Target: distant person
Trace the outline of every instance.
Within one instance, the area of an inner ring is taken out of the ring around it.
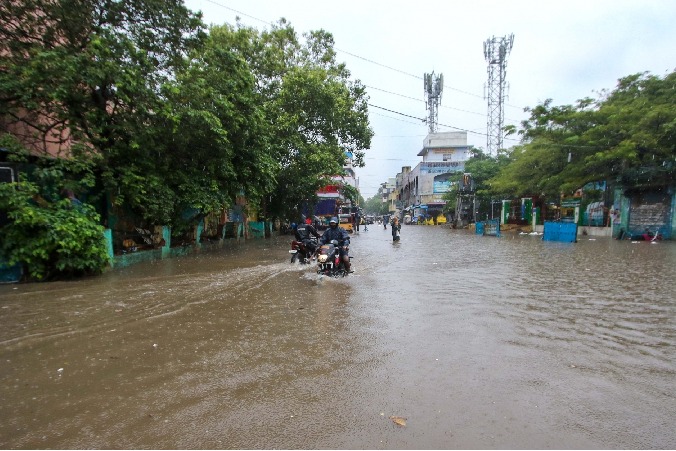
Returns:
[[[384,229],[387,229],[387,224],[389,220],[389,215],[384,215],[383,217],[383,221]]]
[[[75,209],[80,210],[82,209],[82,202],[78,199],[77,198],[72,190],[68,189],[64,189],[61,194],[66,198],[70,200],[71,204]]]
[[[392,223],[391,227],[392,231],[393,243],[396,242],[400,241],[400,234],[401,226],[399,222],[399,219],[395,216],[392,221]]]
[[[356,227],[356,231],[358,232],[360,231],[361,215],[359,211],[358,209],[354,216],[355,223]]]

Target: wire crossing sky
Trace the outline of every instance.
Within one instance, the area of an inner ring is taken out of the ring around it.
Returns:
[[[400,172],[402,166],[415,166],[422,159],[417,156],[428,130],[423,77],[425,73],[443,74],[444,88],[438,111],[438,132],[466,130],[469,144],[486,150],[488,115],[486,93],[488,65],[484,57],[483,43],[492,37],[514,34],[514,42],[506,66],[506,95],[504,103],[504,125],[518,125],[529,116],[523,108],[534,107],[548,99],[555,105],[575,104],[578,99],[599,96],[602,91],[614,89],[619,78],[644,71],[663,77],[676,67],[676,0],[569,0],[565,1],[517,0],[506,2],[479,0],[472,2],[443,1],[413,2],[406,0],[385,0],[326,2],[303,0],[186,0],[187,8],[202,11],[207,24],[235,23],[237,16],[245,25],[264,30],[283,17],[289,21],[299,35],[312,30],[324,29],[333,35],[339,62],[345,62],[352,75],[367,87],[371,125],[375,133],[371,148],[366,151],[366,167],[356,169],[361,194],[367,199],[376,194],[380,184]],[[504,138],[503,146],[510,147],[519,142],[513,136]]]

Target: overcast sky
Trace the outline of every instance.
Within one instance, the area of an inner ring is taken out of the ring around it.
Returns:
[[[551,98],[555,105],[574,104],[576,100],[615,88],[618,78],[645,71],[662,77],[676,69],[676,0],[577,0],[555,1],[530,0],[490,1],[395,1],[344,0],[330,2],[314,0],[185,0],[187,8],[202,11],[207,24],[234,23],[238,15],[244,24],[263,30],[284,16],[299,34],[323,28],[334,36],[338,62],[345,62],[354,79],[359,79],[367,88],[371,104],[397,112],[370,107],[370,124],[375,133],[370,150],[366,150],[366,167],[356,169],[360,190],[365,200],[375,195],[381,183],[401,171],[402,166],[414,167],[422,160],[417,155],[428,132],[428,126],[420,120],[427,116],[423,79],[425,73],[443,74],[444,85],[438,119],[440,132],[467,130],[468,144],[486,149],[487,107],[484,92],[488,77],[483,45],[488,39],[514,35],[513,48],[507,58],[508,97],[505,108],[505,124],[517,125],[528,116],[522,110]],[[505,148],[517,142],[504,139]]]

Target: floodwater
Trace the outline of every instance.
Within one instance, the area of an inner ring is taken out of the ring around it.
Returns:
[[[319,279],[312,268],[289,264],[289,236],[246,242],[233,241],[183,257],[111,270],[100,277],[81,281],[0,286],[0,448],[117,449],[281,448],[288,449],[591,448],[676,448],[676,242],[645,243],[583,238],[576,244],[552,243],[530,235],[476,236],[470,232],[432,226],[403,226],[401,243],[392,244],[390,230],[374,225],[352,237],[353,274],[344,279]]]

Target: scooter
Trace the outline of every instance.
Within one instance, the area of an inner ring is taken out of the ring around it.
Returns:
[[[333,240],[328,244],[322,245],[319,249],[317,257],[318,267],[316,274],[330,276],[335,278],[344,277],[349,274],[341,258],[337,240]]]

